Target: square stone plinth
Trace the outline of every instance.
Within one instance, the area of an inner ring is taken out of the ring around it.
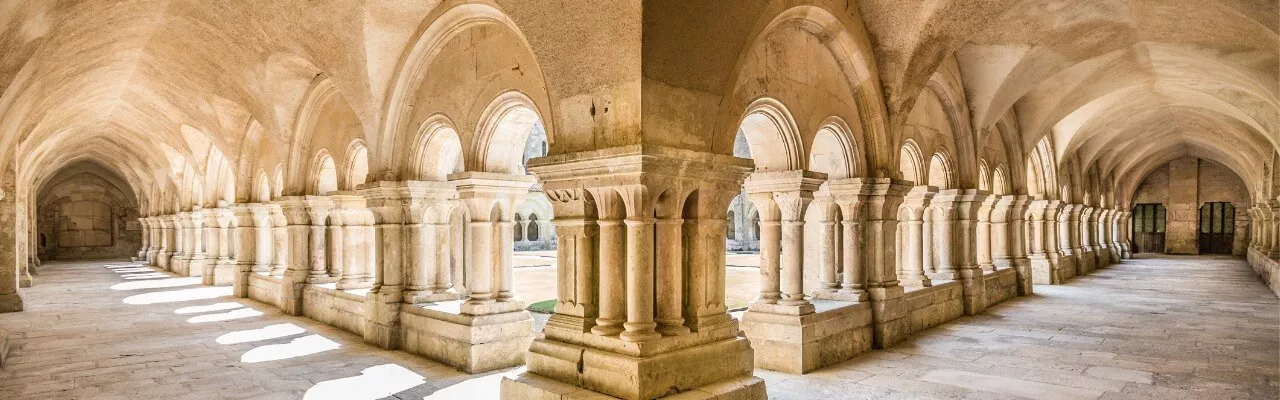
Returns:
[[[493,313],[478,315],[465,314],[461,312],[464,300],[421,304],[402,308],[400,320],[402,350],[444,363],[469,373],[479,373],[521,365],[534,335],[533,319],[520,302],[497,302],[486,308]]]
[[[620,398],[607,395],[523,371],[503,377],[501,385],[501,398],[505,400],[512,399],[569,400],[612,400]],[[767,398],[764,380],[752,376],[748,376],[708,385],[671,395],[657,398],[665,400],[758,400]]]
[[[530,347],[527,357],[528,376],[540,379],[518,379],[503,384],[502,399],[525,399],[534,398],[567,399],[590,398],[653,399],[680,395],[695,399],[765,399],[763,382],[752,376],[753,351],[750,342],[743,337],[713,335],[720,338],[707,341],[706,335],[696,332],[691,334],[672,336],[644,343],[653,345],[640,350],[647,355],[622,354],[630,350],[615,337],[602,337],[592,345],[581,345],[545,338],[536,339]],[[739,383],[725,387],[715,386],[734,382]]]
[[[213,263],[212,262],[205,265],[202,275],[202,283],[207,286],[229,286],[235,283],[238,270],[237,265],[229,262]]]
[[[776,311],[765,305],[755,305],[743,315],[742,328],[751,341],[755,354],[755,367],[782,372],[800,374],[848,360],[870,349],[872,344],[872,317],[870,305],[866,302],[856,303],[828,300],[812,300],[815,312],[796,316],[781,310]]]

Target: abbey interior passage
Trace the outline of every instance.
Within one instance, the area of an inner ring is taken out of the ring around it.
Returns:
[[[1273,0],[936,0],[559,0],[273,0],[4,0],[0,13],[0,399],[1011,399],[1280,399],[1280,4]]]

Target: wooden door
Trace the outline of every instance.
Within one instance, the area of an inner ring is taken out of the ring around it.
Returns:
[[[1233,204],[1226,202],[1213,202],[1203,204],[1200,208],[1199,235],[1198,240],[1200,254],[1231,254],[1234,240],[1235,210]]]
[[[1133,242],[1131,245],[1135,253],[1163,253],[1165,249],[1166,210],[1163,204],[1138,204],[1132,210],[1133,214],[1132,221]]]

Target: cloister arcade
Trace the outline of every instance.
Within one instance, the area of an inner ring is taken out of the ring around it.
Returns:
[[[524,366],[501,380],[502,398],[766,398],[762,369],[801,376],[900,343],[931,328],[1133,258],[1133,207],[1154,202],[1169,204],[1169,231],[1185,221],[1193,232],[1201,202],[1231,202],[1238,254],[1280,294],[1280,51],[1275,4],[1098,0],[1043,8],[1027,2],[649,1],[496,1],[281,3],[173,1],[161,8],[145,2],[12,2],[0,10],[7,25],[0,74],[0,225],[0,311],[20,311],[46,260],[123,257],[306,318],[344,330],[383,350],[400,350],[474,374]],[[555,251],[554,312],[537,323],[515,285],[516,250]],[[726,251],[759,253],[758,296],[742,311],[726,305]],[[1201,181],[1198,197],[1175,201],[1187,172]],[[1181,252],[1181,237],[1169,232],[1169,254]],[[1120,7],[1130,19],[1106,17]]]

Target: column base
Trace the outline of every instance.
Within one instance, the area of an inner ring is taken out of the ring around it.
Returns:
[[[1031,280],[1033,284],[1056,284],[1060,283],[1057,279],[1055,261],[1046,256],[1040,255],[1032,255],[1029,259],[1029,267],[1031,274]]]
[[[565,383],[524,371],[503,377],[500,389],[501,399],[587,400],[596,400],[619,399],[605,394]],[[752,375],[703,386],[659,398],[658,399],[701,400],[762,400],[767,398],[764,381]]]
[[[6,294],[0,295],[0,313],[11,312],[19,312],[24,310],[24,301],[21,293],[13,293],[11,294]]]
[[[832,291],[823,291],[815,293],[811,300],[831,300],[847,302],[860,302],[867,301],[869,298],[868,294],[863,290],[851,291],[836,290]]]
[[[201,274],[203,285],[210,286],[229,286],[234,285],[237,280],[236,273],[238,269],[236,264],[230,260],[220,260],[215,263],[211,262],[205,265]]]
[[[801,315],[772,313],[764,311],[750,310],[744,314],[740,325],[750,340],[754,353],[755,367],[793,374],[802,374],[823,367],[843,362],[869,350],[873,339],[871,307],[868,303],[856,303],[828,300],[813,300],[814,312]]]
[[[1057,284],[1065,283],[1069,280],[1077,275],[1078,267],[1078,257],[1073,253],[1069,255],[1062,255],[1057,257],[1056,267],[1054,271],[1057,276]]]
[[[253,264],[234,264],[233,267],[234,272],[233,287],[233,296],[241,298],[248,298],[249,296],[250,285],[249,276],[252,272]]]
[[[906,339],[912,333],[910,319],[906,317],[910,314],[909,305],[904,299],[905,289],[899,285],[890,287],[868,288],[871,301],[873,324],[873,348],[882,349],[888,348]]]
[[[582,398],[578,397],[554,397],[575,393],[579,396],[602,395],[606,398],[637,399],[651,399],[690,393],[696,399],[699,392],[724,392],[729,398],[766,399],[763,382],[752,376],[753,366],[752,342],[724,329],[671,337],[640,343],[623,342],[615,337],[603,337],[587,333],[574,336],[585,344],[573,344],[558,338],[544,337],[533,341],[526,356],[528,372],[523,375],[536,377],[532,385],[526,382],[503,383],[502,399],[541,398],[528,393],[547,393],[536,388],[551,389],[551,398]],[[736,331],[736,320],[720,326]],[[540,382],[551,382],[559,385],[541,385]],[[722,390],[710,390],[726,383]]]
[[[147,252],[145,260],[149,265],[154,266],[158,266],[158,254],[161,252],[158,250],[152,250]]]
[[[1078,252],[1078,264],[1077,275],[1084,275],[1092,272],[1097,269],[1097,263],[1095,253],[1091,250]]]
[[[534,335],[533,319],[520,302],[500,302],[485,304],[491,312],[478,315],[463,313],[464,305],[462,300],[446,302],[422,304],[403,307],[400,314],[400,334],[402,350],[444,363],[469,373],[479,373],[521,365]]]
[[[1016,270],[1017,289],[1018,296],[1028,296],[1034,294],[1032,271],[1030,258],[1012,258],[1012,267]]]
[[[960,270],[959,275],[959,280],[962,286],[962,302],[965,315],[972,316],[977,315],[986,308],[987,303],[986,296],[986,283],[983,270],[976,266],[971,266]]]
[[[21,270],[18,275],[18,283],[20,288],[30,288],[34,284],[34,280],[27,270]]]

